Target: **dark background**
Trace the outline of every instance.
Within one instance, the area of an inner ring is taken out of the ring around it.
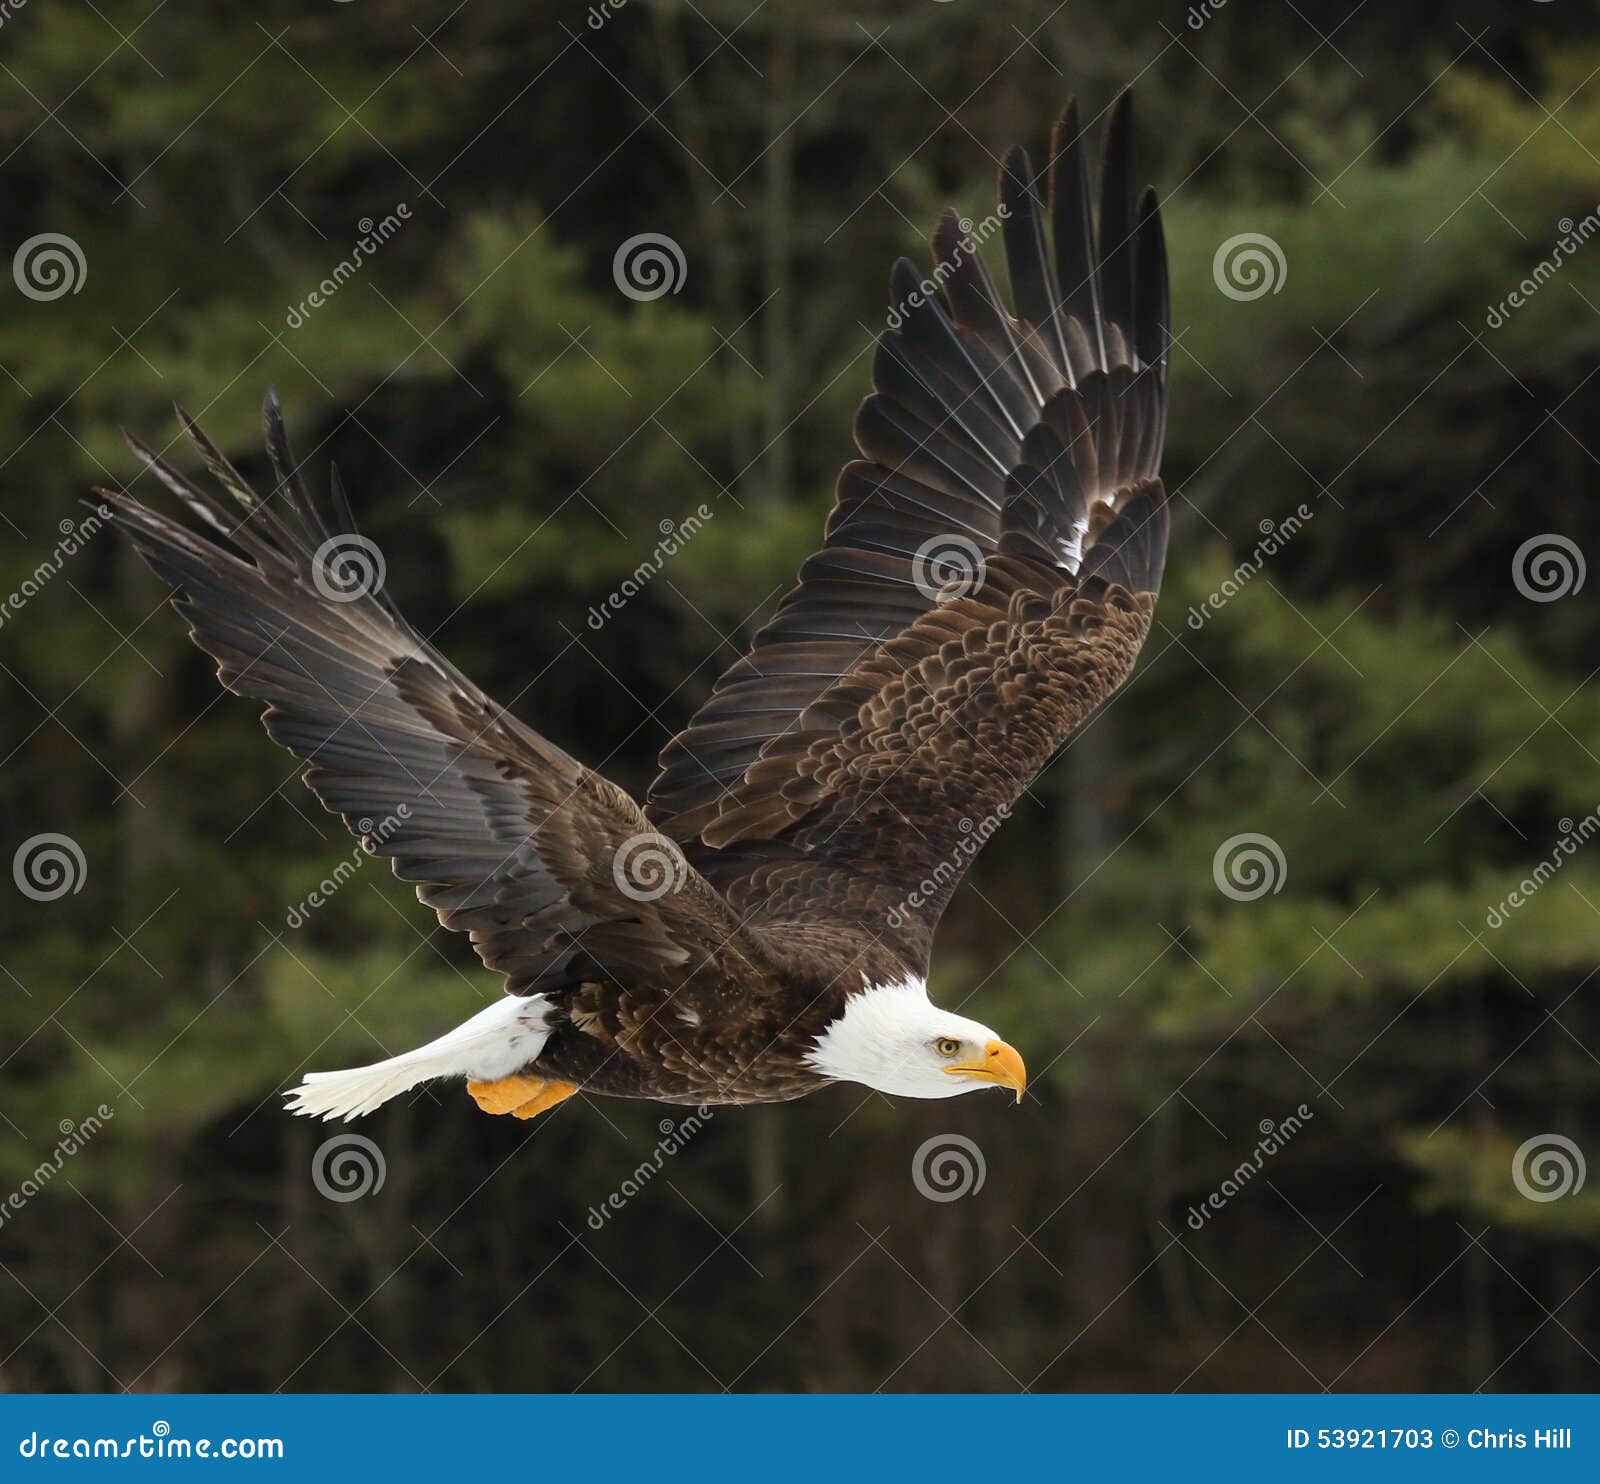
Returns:
[[[1600,367],[1600,242],[1557,251],[1600,204],[1600,33],[1593,4],[1338,3],[829,3],[418,4],[34,0],[0,22],[3,255],[50,231],[82,251],[76,290],[44,301],[0,285],[0,840],[5,860],[39,833],[67,834],[84,856],[77,892],[37,902],[0,874],[0,1388],[23,1389],[1590,1389],[1600,1386],[1600,1181],[1575,1182],[1599,1148],[1600,845],[1575,846],[1600,803],[1594,584],[1544,603],[1518,590],[1514,554],[1540,535],[1600,553],[1594,372]],[[1166,201],[1177,331],[1167,468],[1177,519],[1158,622],[1131,685],[1029,791],[944,920],[932,992],[1003,1029],[1035,1072],[1027,1102],[897,1103],[844,1086],[791,1106],[717,1113],[596,1231],[587,1216],[654,1155],[663,1108],[578,1097],[533,1125],[483,1117],[452,1084],[358,1124],[383,1158],[382,1189],[336,1203],[311,1178],[327,1129],[284,1116],[277,1095],[306,1069],[360,1064],[427,1039],[485,1002],[496,983],[378,863],[366,863],[297,928],[287,918],[352,847],[184,636],[154,580],[103,532],[53,556],[89,485],[135,479],[119,427],[171,445],[176,398],[252,473],[260,393],[276,382],[315,482],[337,461],[403,610],[494,697],[635,791],[816,541],[868,373],[892,257],[922,247],[940,204],[987,214],[997,156],[1014,139],[1042,154],[1053,112],[1076,90],[1094,119],[1127,82],[1137,85],[1137,159]],[[619,292],[612,254],[645,231],[681,244],[685,281],[652,303]],[[1283,854],[1278,891],[1242,902],[1218,890],[1213,859],[1237,834],[1266,834]],[[1284,254],[1276,291],[1241,301],[1220,291],[1212,257],[1237,233],[1266,234]],[[982,1154],[982,1189],[936,1203],[912,1179],[923,1141],[958,1132]],[[715,517],[600,631],[584,617],[703,501]],[[1313,1116],[1198,1230],[1188,1217],[1302,1103]],[[1302,503],[1314,513],[1206,623],[1186,619]],[[410,219],[295,329],[289,315],[402,202]],[[1537,1136],[1568,1168],[1538,1202],[1519,1145]],[[1561,868],[1496,929],[1489,910],[1548,859]],[[1495,329],[1490,311],[1552,255],[1563,259]],[[55,1143],[104,1104],[99,1131]]]

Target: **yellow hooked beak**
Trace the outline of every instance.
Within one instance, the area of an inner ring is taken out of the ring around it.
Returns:
[[[949,1074],[1013,1090],[1019,1103],[1023,1097],[1027,1081],[1025,1064],[1019,1053],[1011,1046],[1003,1041],[993,1040],[986,1045],[982,1061],[953,1065],[943,1069]]]

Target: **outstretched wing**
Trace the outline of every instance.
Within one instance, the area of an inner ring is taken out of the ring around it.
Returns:
[[[269,395],[263,416],[277,488],[263,501],[181,411],[185,430],[234,505],[198,487],[135,441],[137,455],[200,522],[227,539],[228,548],[123,493],[98,490],[151,566],[178,590],[174,603],[230,690],[268,703],[263,719],[270,736],[306,761],[305,781],[374,853],[385,855],[447,928],[468,932],[481,958],[518,994],[613,974],[646,984],[709,954],[738,955],[743,940],[722,899],[652,827],[634,800],[496,706],[410,626],[382,591],[382,554],[355,530],[336,476],[331,527],[306,490],[293,463],[275,396]]]
[[[979,846],[1067,735],[1128,676],[1148,627],[1165,557],[1168,515],[1158,470],[1165,426],[1169,312],[1165,250],[1153,191],[1135,202],[1130,165],[1130,101],[1125,93],[1109,115],[1095,225],[1076,105],[1070,102],[1053,132],[1048,206],[1039,203],[1027,154],[1014,148],[1001,166],[999,212],[1015,310],[1008,313],[963,223],[947,210],[935,231],[932,281],[903,259],[892,274],[890,328],[878,341],[874,384],[855,422],[862,459],[845,466],[823,543],[748,654],[725,673],[690,726],[666,747],[650,798],[652,814],[738,909],[765,921],[851,927],[895,945],[910,968],[925,965],[936,920]]]

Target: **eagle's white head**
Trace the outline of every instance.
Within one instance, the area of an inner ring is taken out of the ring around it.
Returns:
[[[853,1081],[887,1094],[941,1099],[987,1086],[1013,1090],[1020,1102],[1026,1083],[1026,1070],[1020,1054],[983,1024],[932,1005],[924,981],[910,977],[899,983],[868,985],[848,998],[843,1014],[827,1026],[806,1059],[820,1072],[835,1079]]]

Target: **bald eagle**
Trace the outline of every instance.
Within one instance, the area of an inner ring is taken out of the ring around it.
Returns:
[[[432,1042],[365,1068],[310,1073],[287,1096],[295,1113],[353,1119],[430,1079],[461,1078],[482,1110],[529,1118],[579,1091],[681,1104],[749,1104],[792,1099],[838,1080],[924,1099],[1026,1084],[1023,1057],[992,1028],[931,1004],[925,983],[936,923],[977,850],[1038,770],[1129,675],[1150,625],[1168,542],[1168,505],[1158,472],[1165,428],[1170,316],[1164,241],[1154,191],[1133,194],[1128,94],[1108,114],[1096,215],[1075,103],[1054,125],[1044,202],[1026,152],[1013,147],[1000,167],[998,212],[1013,301],[1008,309],[979,256],[971,225],[946,209],[933,233],[931,278],[903,259],[891,274],[891,309],[854,431],[860,458],[844,466],[822,543],[770,621],[660,758],[660,772],[643,805],[495,704],[406,620],[358,564],[377,550],[357,533],[336,474],[328,502],[313,501],[297,469],[274,394],[263,411],[274,489],[263,499],[180,409],[183,428],[224,493],[198,486],[135,440],[134,452],[193,519],[176,520],[123,493],[100,491],[231,690],[266,703],[266,731],[306,763],[305,783],[504,978],[504,996]]]

